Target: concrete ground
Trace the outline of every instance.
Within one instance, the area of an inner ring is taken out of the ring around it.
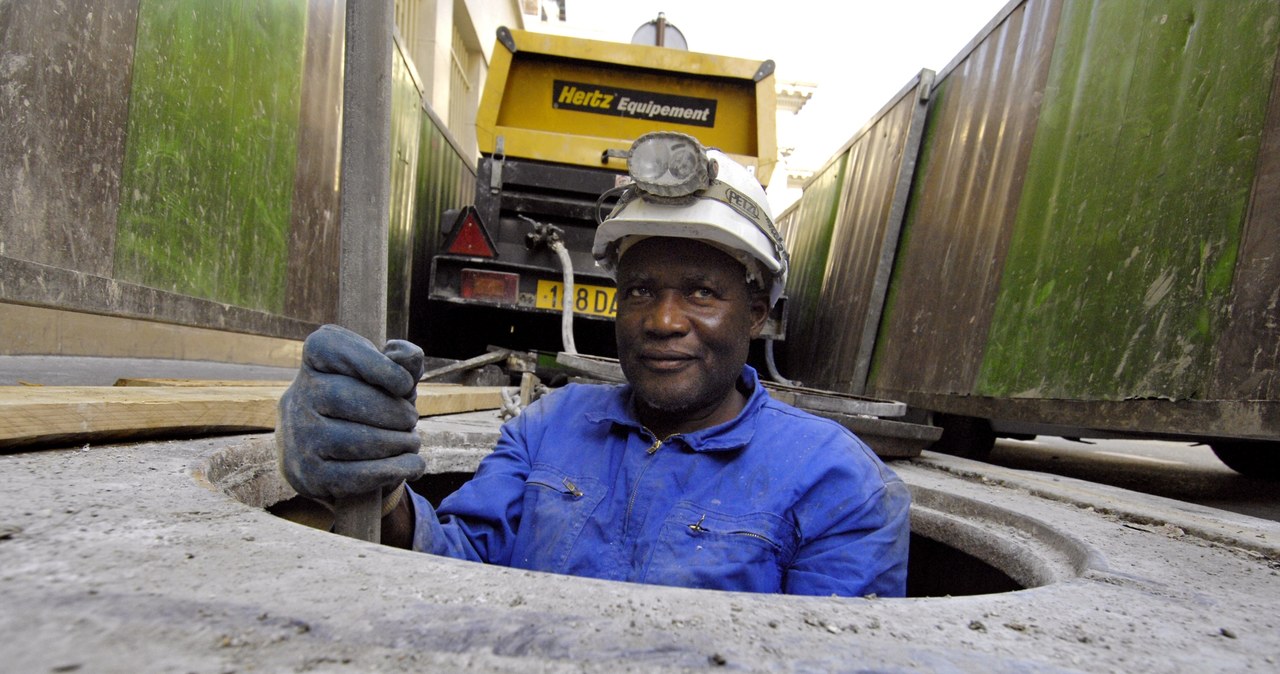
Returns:
[[[983,461],[1004,467],[1052,473],[1212,507],[1280,522],[1280,492],[1276,481],[1242,475],[1226,466],[1206,444],[1143,439],[1089,439],[1082,441],[1053,437],[1039,436],[1031,440],[998,439],[994,449]]]
[[[297,373],[296,368],[285,368],[200,361],[76,356],[0,355],[0,385],[89,386],[110,386],[121,378],[212,379],[291,381]]]
[[[0,635],[0,660],[8,672],[48,672],[687,671],[1179,672],[1280,671],[1280,524],[1044,474],[1004,469],[934,454],[894,465],[916,494],[913,529],[1000,567],[1032,589],[973,596],[872,599],[807,598],[712,592],[589,580],[485,566],[371,545],[292,523],[258,508],[292,496],[274,472],[272,437],[255,435],[0,454]],[[457,445],[479,438],[486,424],[473,418],[424,420],[419,430],[429,439],[458,432]],[[941,565],[925,570],[944,586],[964,570]],[[475,448],[462,448],[438,470],[464,467]]]

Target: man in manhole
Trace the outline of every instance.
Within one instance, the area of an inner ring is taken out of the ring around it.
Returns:
[[[420,348],[394,339],[382,350],[348,330],[326,325],[306,339],[300,373],[281,401],[278,437],[283,475],[300,494],[324,503],[378,489],[383,496],[383,543],[473,561],[597,578],[723,590],[842,596],[903,596],[907,569],[909,493],[865,444],[841,426],[771,399],[746,361],[751,338],[759,333],[786,280],[788,255],[770,217],[763,188],[742,165],[682,134],[654,133],[635,141],[629,156],[632,183],[597,229],[593,252],[600,266],[616,276],[618,291],[616,339],[626,385],[568,385],[543,397],[503,426],[496,450],[482,461],[473,478],[435,508],[404,484],[423,474],[413,397],[424,365]]]

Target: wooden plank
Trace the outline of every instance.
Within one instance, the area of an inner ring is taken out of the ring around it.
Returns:
[[[420,416],[429,416],[459,413],[484,409],[495,409],[501,406],[500,387],[466,387],[456,384],[433,384],[419,384],[417,406]],[[291,383],[285,381],[235,380],[166,379],[161,378],[121,378],[116,381],[114,387],[200,387],[207,388],[258,387],[274,387],[283,390]]]
[[[474,387],[450,385],[419,385],[416,405],[420,416],[431,416],[460,413],[488,409],[499,409],[502,405],[501,387]]]
[[[287,387],[276,386],[29,387],[0,387],[0,450],[38,444],[42,445],[134,440],[160,436],[186,436],[217,432],[269,431],[275,428],[277,403]],[[500,387],[471,387],[420,385],[417,406],[420,415],[429,416],[498,408],[502,404]]]
[[[156,386],[179,387],[255,387],[272,386],[287,387],[291,382],[287,380],[217,380],[195,379],[147,378],[119,378],[113,385],[119,387]]]
[[[208,387],[200,388],[62,387],[0,387],[0,447],[97,441],[227,431],[261,431],[274,429],[277,402],[284,389],[280,387]]]

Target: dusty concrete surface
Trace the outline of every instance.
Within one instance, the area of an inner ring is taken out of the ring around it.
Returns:
[[[297,368],[291,368],[233,364],[205,361],[76,356],[0,355],[0,385],[89,386],[111,386],[120,378],[156,378],[189,379],[290,381],[297,375]]]
[[[1000,594],[884,600],[785,597],[709,592],[595,581],[491,567],[379,547],[296,525],[244,504],[195,476],[209,477],[244,500],[275,501],[288,495],[270,469],[269,435],[50,450],[0,456],[0,635],[0,663],[13,672],[566,671],[817,671],[1132,672],[1277,671],[1280,667],[1280,524],[1042,475],[1002,470],[931,454],[896,468],[919,495],[921,525],[1002,529],[993,540],[1019,559],[1046,559],[1038,588]]]

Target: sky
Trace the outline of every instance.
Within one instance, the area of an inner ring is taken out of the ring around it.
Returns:
[[[627,0],[567,0],[565,25],[550,30],[603,40],[629,42],[637,27],[656,18],[660,12],[683,33],[692,51],[776,62],[776,80],[816,84],[814,95],[795,118],[779,121],[780,145],[794,145],[791,166],[817,170],[924,67],[940,72],[1000,11],[1010,0]],[[775,213],[796,197],[775,189],[783,176],[777,175],[770,191]],[[526,29],[541,30],[538,19],[526,16]]]

